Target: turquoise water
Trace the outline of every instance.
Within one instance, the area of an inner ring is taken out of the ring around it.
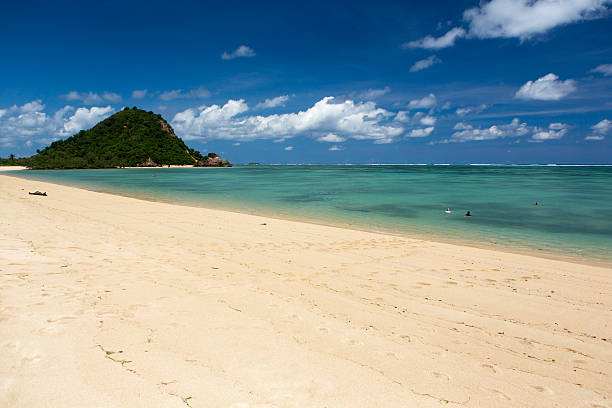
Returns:
[[[612,261],[612,167],[600,166],[489,166],[309,165],[275,166],[259,165],[228,168],[178,168],[36,171],[16,172],[19,177],[83,187],[87,189],[161,201],[172,202],[330,224],[374,231],[381,231],[453,242],[460,242],[566,256],[580,260]],[[463,216],[468,209],[473,217]],[[452,214],[443,213],[448,206]]]

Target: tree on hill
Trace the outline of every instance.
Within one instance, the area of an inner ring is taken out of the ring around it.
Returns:
[[[90,129],[81,131],[68,139],[56,141],[29,159],[29,167],[35,169],[105,168],[136,166],[149,162],[153,162],[159,165],[171,165],[194,164],[203,159],[203,155],[196,150],[189,148],[180,138],[176,136],[171,126],[158,114],[134,108],[125,109],[100,122]]]

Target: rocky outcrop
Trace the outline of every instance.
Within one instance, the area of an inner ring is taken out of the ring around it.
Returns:
[[[208,156],[210,157],[205,157],[204,160],[198,161],[195,166],[196,167],[232,167],[231,163],[226,159],[221,159],[221,157],[217,156],[211,156],[213,157]]]
[[[162,130],[170,134],[171,135],[176,137],[176,135],[174,132],[173,128],[163,119],[159,119],[160,125]]]
[[[160,167],[162,166],[154,162],[151,158],[152,157],[148,157],[148,158],[145,162],[138,165],[138,167]]]

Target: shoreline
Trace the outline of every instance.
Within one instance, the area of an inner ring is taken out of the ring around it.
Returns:
[[[135,194],[133,195],[102,191],[75,185],[58,183],[46,181],[39,182],[60,186],[65,186],[91,192],[129,198],[151,202],[163,203],[173,205],[239,214],[269,218],[274,219],[349,230],[370,233],[378,234],[423,241],[493,251],[497,251],[506,253],[572,263],[579,265],[606,267],[612,267],[612,260],[588,257],[581,257],[574,255],[563,255],[557,252],[551,252],[523,247],[505,246],[501,244],[491,244],[483,242],[475,242],[466,240],[447,238],[433,234],[429,235],[414,234],[392,231],[388,231],[363,228],[353,225],[340,225],[316,220],[297,217],[278,217],[267,214],[212,207],[188,201],[183,202],[142,197]],[[23,179],[5,173],[4,176],[33,181],[32,179]],[[173,168],[197,168],[192,166],[177,166]],[[147,168],[145,167],[129,167],[136,169]]]
[[[0,405],[27,407],[72,405],[122,407],[303,407],[307,406],[414,407],[606,407],[612,396],[612,341],[609,324],[612,319],[612,269],[509,253],[190,206],[150,201],[0,175],[0,200],[4,212],[0,228],[0,347]],[[48,197],[28,196],[28,189],[47,189]]]

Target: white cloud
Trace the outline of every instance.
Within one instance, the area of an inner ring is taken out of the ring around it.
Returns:
[[[113,108],[110,106],[105,107],[92,107],[89,109],[82,107],[77,109],[75,113],[64,123],[63,130],[59,132],[62,135],[71,135],[81,130],[89,128],[109,116],[113,112]]]
[[[370,100],[375,99],[388,93],[392,90],[389,86],[385,86],[384,88],[378,89],[368,89],[364,91],[357,94],[356,93],[356,98],[360,100]]]
[[[330,132],[324,136],[318,137],[316,140],[320,142],[324,142],[337,143],[343,142],[347,139]]]
[[[415,129],[414,129],[408,133],[407,137],[426,137],[430,135],[434,130],[433,126],[425,128]]]
[[[453,128],[456,132],[453,133],[449,139],[443,140],[440,143],[457,142],[480,141],[493,140],[503,138],[517,138],[531,134],[530,141],[539,142],[549,140],[560,139],[566,134],[569,128],[568,124],[558,123],[550,123],[546,130],[536,126],[528,126],[525,122],[521,122],[518,118],[514,118],[510,123],[498,125],[493,125],[486,128],[477,128],[464,122],[458,122]]]
[[[390,119],[396,114],[375,106],[375,102],[363,102],[357,103],[351,100],[339,102],[332,97],[325,97],[306,110],[293,113],[264,115],[240,115],[250,109],[244,100],[230,100],[223,106],[216,105],[206,106],[177,113],[171,122],[175,131],[185,139],[201,139],[206,140],[219,139],[241,141],[261,139],[283,140],[300,135],[315,137],[332,133],[344,138],[363,140],[371,140],[375,143],[389,143],[404,132],[404,128]]]
[[[418,61],[410,68],[410,72],[417,72],[428,68],[435,64],[443,62],[441,60],[434,55],[433,55],[429,57]]]
[[[334,145],[332,146],[327,150],[332,151],[339,151],[344,150],[344,146]]]
[[[115,103],[122,101],[122,98],[119,94],[111,92],[103,92],[102,96],[97,93],[91,92],[86,92],[80,93],[75,91],[71,91],[67,94],[61,96],[68,101],[81,101],[87,105],[99,104],[105,101]]]
[[[469,35],[482,39],[489,38],[518,38],[522,40],[528,39],[536,35],[545,33],[556,27],[588,19],[601,17],[606,14],[608,0],[494,0],[464,11],[464,20],[469,23]]]
[[[427,126],[431,126],[435,124],[437,119],[435,117],[427,115],[428,116],[421,117],[419,120],[421,124]]]
[[[470,125],[464,122],[459,122],[454,125],[453,130],[464,130],[473,129],[473,126]]]
[[[609,0],[494,0],[488,1],[482,0],[479,6],[464,10],[463,19],[469,26],[468,31],[461,27],[454,27],[443,36],[436,38],[429,35],[419,40],[409,42],[402,44],[402,48],[413,48],[440,49],[453,46],[457,39],[464,37],[484,39],[497,38],[517,38],[524,41],[547,32],[557,27],[586,20],[607,17]]]
[[[132,98],[135,99],[142,99],[146,97],[148,95],[148,91],[145,89],[143,90],[134,90],[132,93]]]
[[[559,100],[576,90],[576,82],[570,79],[563,81],[559,80],[558,76],[552,73],[550,73],[534,81],[528,81],[516,92],[515,97],[520,99],[531,100]]]
[[[465,116],[472,113],[476,114],[481,112],[488,108],[487,104],[482,104],[478,106],[469,106],[458,108],[456,110],[456,114],[461,117]]]
[[[269,99],[265,99],[265,101],[260,103],[256,105],[256,108],[262,109],[265,108],[272,108],[280,106],[284,106],[287,101],[288,101],[289,97],[288,95],[283,95],[281,96],[276,97]]]
[[[0,144],[10,146],[21,144],[22,145],[31,146],[35,141],[39,144],[47,143],[72,134],[89,127],[111,114],[113,110],[110,106],[103,108],[93,107],[89,109],[83,107],[78,109],[72,114],[75,110],[73,106],[68,105],[56,111],[52,116],[44,112],[45,107],[39,99],[20,106],[13,106],[7,109],[0,109],[0,133]]]
[[[602,64],[593,69],[588,72],[592,72],[601,73],[605,76],[612,76],[612,64]]]
[[[293,146],[287,146],[283,149],[286,151],[292,151],[294,149]]]
[[[224,52],[221,56],[221,58],[225,60],[229,60],[241,57],[254,57],[256,54],[253,49],[245,45],[240,45],[237,49],[230,53]]]
[[[409,103],[408,108],[411,109],[427,109],[432,107],[436,105],[437,101],[435,96],[434,94],[430,94],[420,99],[412,100]]]
[[[534,128],[534,133],[531,139],[533,141],[542,141],[560,139],[567,133],[569,127],[567,124],[559,123],[551,123],[546,131],[539,128]]]
[[[585,138],[585,140],[603,140],[607,134],[609,134],[612,129],[612,121],[607,119],[603,119],[603,120],[599,122],[591,127],[592,133]]]
[[[459,142],[476,141],[491,140],[500,138],[524,136],[530,132],[531,130],[526,123],[521,123],[519,119],[515,117],[509,124],[499,125],[494,125],[487,128],[475,128],[471,125],[461,122],[457,123],[454,128],[457,132],[453,133],[450,139],[444,140],[447,142]]]
[[[210,91],[201,87],[199,88],[187,91],[183,91],[182,89],[178,89],[169,91],[165,91],[160,94],[159,98],[165,101],[168,101],[178,99],[202,99],[210,97],[211,95]]]
[[[435,50],[453,46],[457,39],[465,36],[466,32],[463,28],[459,27],[455,27],[450,30],[444,35],[440,37],[436,38],[429,35],[421,39],[405,43],[401,46],[404,48],[414,48],[435,49]]]
[[[41,100],[40,99],[25,104],[17,109],[23,113],[30,113],[39,111],[43,110],[45,106],[43,105]]]
[[[111,92],[104,92],[102,96],[103,99],[110,102],[116,103],[122,101],[122,97],[119,94]]]

